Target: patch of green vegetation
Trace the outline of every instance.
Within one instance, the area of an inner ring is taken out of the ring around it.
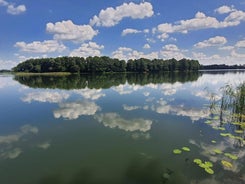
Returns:
[[[214,151],[213,149],[214,153],[218,154],[222,154],[223,152],[222,151],[218,149],[214,149]]]
[[[233,160],[237,160],[239,158],[237,156],[229,153],[224,153],[224,155]]]
[[[189,152],[190,150],[190,148],[188,147],[182,147],[182,150]]]
[[[221,162],[224,167],[229,169],[233,167],[233,165],[229,162],[225,160],[222,160]]]
[[[175,154],[181,154],[183,152],[179,149],[174,149],[173,152]]]
[[[201,159],[197,159],[197,158],[192,161],[197,164],[197,165],[205,170],[205,172],[209,173],[210,174],[214,174],[214,170],[210,167],[213,167],[213,163],[209,161],[202,162],[202,160]]]

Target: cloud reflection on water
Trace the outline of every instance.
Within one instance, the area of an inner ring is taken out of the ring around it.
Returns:
[[[12,134],[0,136],[0,158],[9,159],[14,159],[16,158],[23,152],[21,148],[17,147],[15,147],[15,143],[17,143],[21,141],[24,137],[30,134],[37,134],[39,130],[38,129],[37,127],[30,125],[27,124],[27,125],[22,126],[18,132]]]
[[[131,131],[129,132],[137,131],[146,132],[150,130],[151,129],[152,121],[150,120],[146,120],[141,118],[133,119],[125,119],[118,114],[116,113],[107,113],[103,114],[99,114],[95,116],[95,120],[96,118],[101,124],[102,122],[104,126],[112,128],[117,128],[121,129],[125,131]]]
[[[85,101],[81,101],[83,102],[68,102],[59,104],[59,109],[53,111],[54,116],[55,118],[59,118],[61,117],[65,118],[69,120],[77,119],[79,116],[84,115],[94,115],[100,108],[98,105],[93,102]]]

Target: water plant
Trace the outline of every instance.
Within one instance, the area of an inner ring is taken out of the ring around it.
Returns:
[[[239,158],[237,156],[229,153],[224,153],[225,156],[233,160],[237,160]]]
[[[230,168],[229,169],[233,167],[233,165],[229,162],[225,160],[221,160],[222,165],[226,168]]]
[[[182,147],[182,150],[189,152],[190,150],[190,148],[188,147]]]
[[[212,127],[217,130],[218,129],[224,131],[225,127],[222,126],[227,123],[226,128],[229,127],[230,132],[232,133],[220,133],[220,135],[224,137],[228,137],[232,139],[236,139],[234,141],[234,145],[237,147],[243,147],[245,140],[244,142],[245,136],[244,138],[245,130],[245,82],[244,82],[239,85],[235,87],[231,85],[228,84],[223,87],[220,89],[221,97],[222,98],[216,99],[215,96],[217,95],[211,94],[210,97],[210,106],[209,106],[212,118],[204,122],[211,125],[211,121],[215,121],[215,122],[219,121],[219,127]],[[230,134],[233,133],[239,134],[242,138],[238,138],[234,135]]]
[[[217,154],[221,154],[224,153],[220,150],[216,148],[217,149],[212,150],[215,151],[213,152]]]
[[[209,161],[202,162],[202,160],[197,158],[192,161],[197,164],[197,165],[205,170],[205,172],[209,173],[210,174],[214,174],[214,170],[212,169],[213,165],[213,163]]]
[[[181,154],[183,152],[179,149],[174,149],[173,152],[175,154]]]
[[[212,169],[208,167],[209,168],[205,168],[205,171],[210,174],[214,174],[214,173],[213,169]]]

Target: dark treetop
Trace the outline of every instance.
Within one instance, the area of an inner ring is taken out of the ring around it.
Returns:
[[[15,72],[43,73],[50,72],[59,72],[82,73],[110,72],[148,72],[171,71],[195,71],[199,70],[200,66],[199,62],[196,60],[183,59],[179,60],[179,61],[173,58],[168,60],[158,59],[149,60],[149,59],[142,58],[134,60],[128,60],[128,61],[111,58],[104,56],[100,57],[97,56],[93,57],[87,57],[86,59],[82,57],[64,57],[50,58],[30,59],[23,62],[14,67],[13,70]]]

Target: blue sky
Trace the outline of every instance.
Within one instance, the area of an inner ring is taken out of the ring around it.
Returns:
[[[105,55],[113,58],[126,59],[135,59],[143,57],[151,59],[158,58],[166,59],[173,58],[179,59],[184,58],[198,59],[201,64],[245,64],[245,0],[208,0],[204,1],[190,0],[186,1],[174,0],[109,0],[105,1],[93,0],[37,0],[33,1],[29,0],[0,0],[0,20],[1,24],[0,33],[0,69],[9,69],[21,62],[29,58],[51,57],[64,56],[77,56],[84,57]]]

